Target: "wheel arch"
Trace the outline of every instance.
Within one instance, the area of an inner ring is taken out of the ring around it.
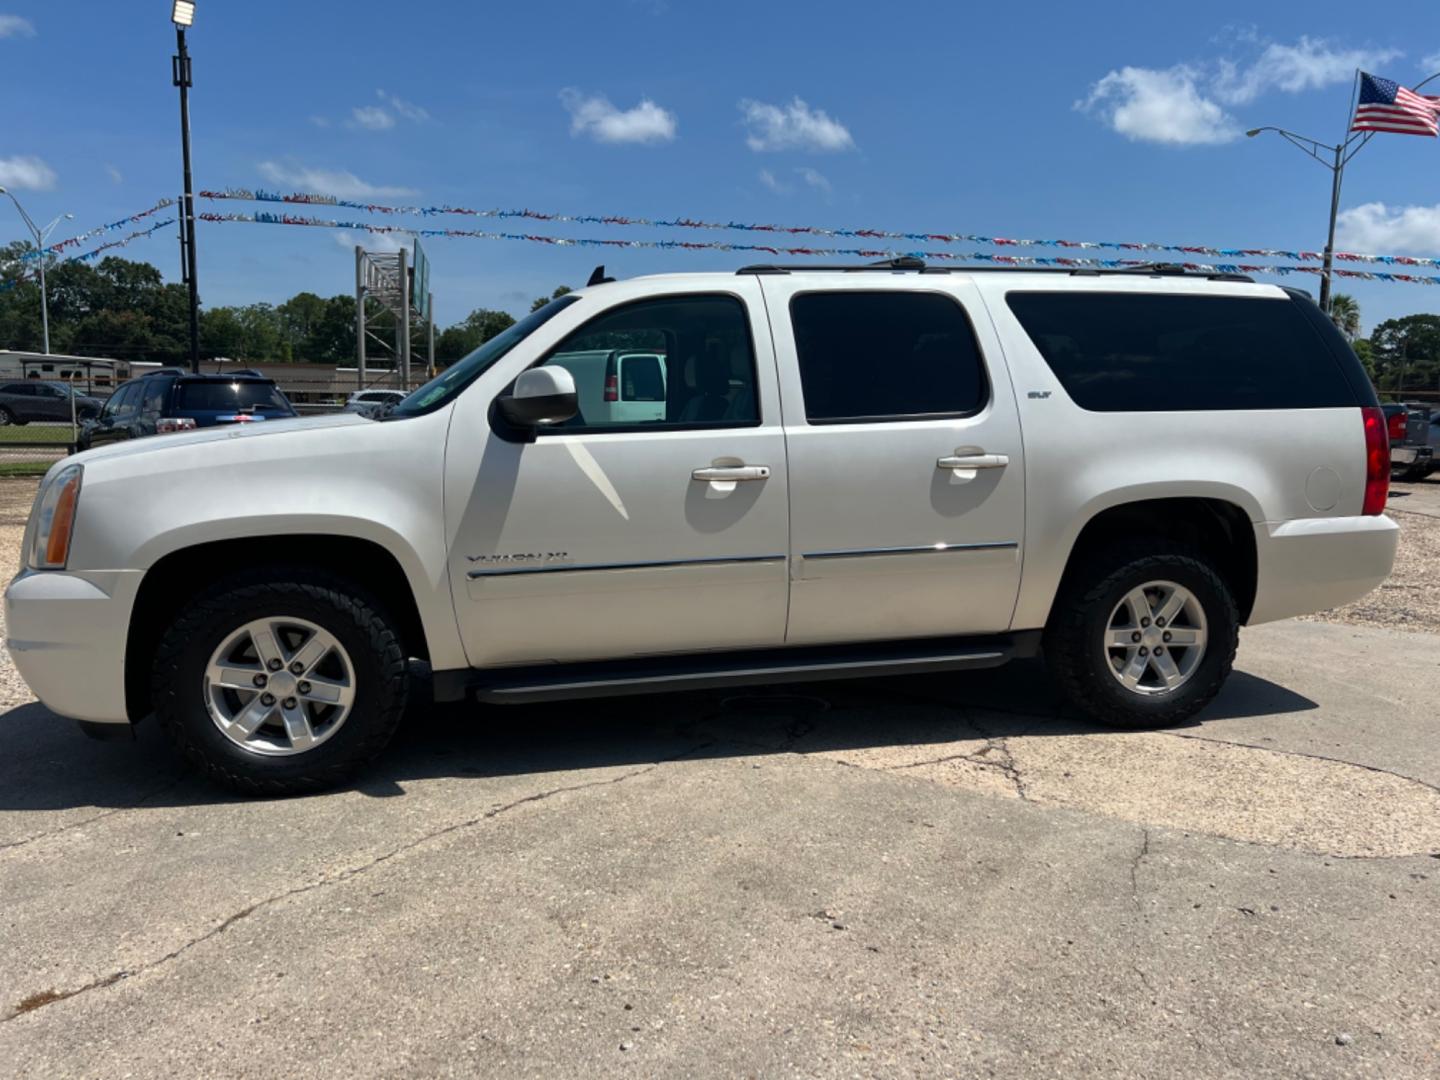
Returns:
[[[1181,543],[1199,550],[1213,558],[1216,569],[1231,591],[1243,625],[1249,618],[1255,601],[1258,577],[1258,553],[1251,516],[1238,503],[1222,497],[1193,495],[1141,499],[1109,505],[1095,511],[1080,528],[1071,545],[1059,583],[1061,589],[1072,572],[1095,550],[1140,536],[1152,536]]]
[[[150,714],[150,666],[157,642],[186,602],[211,585],[232,575],[264,566],[311,571],[352,581],[376,598],[393,619],[407,655],[429,660],[431,646],[413,584],[395,553],[374,540],[348,535],[324,534],[282,534],[212,540],[177,548],[160,557],[144,573],[132,609],[125,650],[125,707],[132,723]]]

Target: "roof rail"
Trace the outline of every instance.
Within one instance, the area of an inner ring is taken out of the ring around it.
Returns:
[[[736,271],[737,275],[783,275],[795,272],[835,272],[840,273],[913,271],[932,274],[967,273],[1044,273],[1074,276],[1176,276],[1218,281],[1254,282],[1250,275],[1226,272],[1191,270],[1179,263],[1154,263],[1112,268],[1045,266],[1040,267],[1022,266],[971,265],[932,267],[917,257],[903,256],[874,263],[852,264],[751,264]]]

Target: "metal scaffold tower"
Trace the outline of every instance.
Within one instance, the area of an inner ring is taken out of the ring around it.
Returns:
[[[403,248],[396,252],[373,252],[356,245],[356,314],[357,388],[364,389],[373,384],[393,384],[408,392],[412,383],[411,375],[416,335],[420,336],[427,378],[435,375],[433,297],[429,289],[429,262],[417,238],[412,255]]]

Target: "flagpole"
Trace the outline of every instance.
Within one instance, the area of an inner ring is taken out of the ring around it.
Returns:
[[[1359,91],[1360,71],[1357,66],[1352,82],[1352,97],[1346,116],[1342,137],[1334,148],[1334,163],[1332,169],[1332,192],[1326,245],[1323,255],[1323,265],[1319,301],[1320,308],[1327,316],[1331,314],[1335,239],[1344,168],[1347,160],[1344,155],[1352,140],[1351,128]]]

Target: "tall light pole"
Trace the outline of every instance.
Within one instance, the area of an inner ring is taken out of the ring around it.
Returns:
[[[199,374],[199,323],[194,201],[192,180],[188,91],[192,84],[190,59],[186,46],[186,29],[193,24],[196,4],[191,0],[173,0],[172,21],[176,28],[177,40],[177,55],[173,57],[172,65],[174,86],[179,87],[183,162],[183,198],[181,239],[184,257],[184,271],[189,294],[189,328],[190,364],[192,372]]]
[[[1330,171],[1332,175],[1331,201],[1326,246],[1324,250],[1319,305],[1328,316],[1331,311],[1331,302],[1335,235],[1344,168],[1374,135],[1373,131],[1351,131],[1355,110],[1354,95],[1346,120],[1347,135],[1342,142],[1332,145],[1274,126],[1264,126],[1248,130],[1245,134],[1252,138],[1266,132],[1274,132],[1302,150]],[[1416,84],[1413,90],[1417,91],[1440,76],[1439,71]]]
[[[4,187],[0,185],[0,194],[8,195],[35,241],[39,265],[39,274],[41,298],[43,353],[50,355],[50,345],[48,325],[48,300],[47,296],[45,242],[50,234],[62,220],[73,220],[73,214],[66,213],[58,216],[43,229],[39,228],[29,216],[14,194]]]

